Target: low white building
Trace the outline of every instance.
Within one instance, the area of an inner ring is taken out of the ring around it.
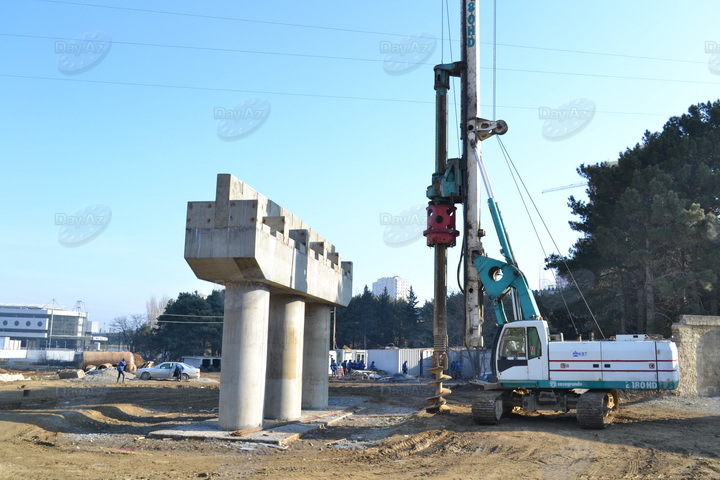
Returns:
[[[432,367],[433,348],[427,348],[404,349],[394,348],[387,348],[385,349],[374,349],[368,350],[368,368],[374,362],[377,369],[385,372],[390,375],[402,372],[403,363],[407,362],[408,372],[409,375],[420,376],[429,375],[428,369]]]
[[[13,340],[9,337],[0,337],[0,360],[5,360],[22,359],[26,357],[27,351],[22,349],[21,348],[21,342],[18,340]]]
[[[206,371],[221,371],[221,357],[217,356],[183,356],[182,361],[187,364]]]
[[[390,375],[402,372],[403,363],[407,361],[408,374],[415,376],[430,376],[428,369],[432,368],[433,356],[433,348],[402,349],[398,348],[387,348],[385,349],[373,349],[367,350],[368,368],[374,361],[376,369],[384,371]],[[470,353],[464,348],[449,348],[448,353],[448,363],[458,362],[459,366],[460,377],[464,379],[472,378],[476,375],[481,376],[490,372],[490,350],[474,350]],[[446,373],[450,373],[449,367]]]
[[[99,331],[98,322],[89,322],[87,312],[69,310],[31,305],[13,305],[1,304],[0,309],[0,336],[20,341],[21,347],[28,350],[35,349],[62,348],[76,350],[83,350],[90,347],[92,343],[92,334]]]

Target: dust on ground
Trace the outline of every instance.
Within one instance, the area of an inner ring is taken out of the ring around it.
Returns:
[[[111,370],[80,379],[60,380],[51,373],[20,381],[0,382],[0,476],[4,479],[62,480],[113,479],[144,480],[154,479],[287,478],[292,479],[383,478],[503,479],[514,478],[549,479],[720,479],[720,397],[679,397],[671,395],[625,395],[614,424],[605,430],[583,430],[577,426],[574,414],[539,413],[510,415],[497,426],[474,425],[469,409],[476,388],[468,384],[456,384],[447,399],[453,410],[449,414],[431,415],[423,412],[430,388],[421,383],[398,384],[349,381],[331,381],[330,406],[354,409],[354,414],[340,422],[311,433],[284,450],[271,446],[238,442],[158,439],[146,437],[151,432],[217,417],[220,375],[215,373],[187,382],[137,380],[128,374],[125,384],[115,384],[116,373]]]

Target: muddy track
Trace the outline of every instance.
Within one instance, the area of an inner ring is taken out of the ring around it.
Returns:
[[[342,422],[314,432],[284,451],[259,445],[210,441],[181,441],[146,438],[150,431],[215,417],[218,400],[218,383],[129,382],[125,385],[42,380],[0,385],[0,471],[3,479],[117,479],[278,478],[300,479],[379,478],[505,479],[510,478],[553,479],[720,479],[720,413],[715,404],[680,399],[664,403],[636,397],[622,405],[613,425],[603,430],[580,430],[573,414],[538,413],[508,416],[498,425],[477,426],[471,421],[472,388],[460,385],[448,399],[453,410],[449,414],[431,415],[424,412],[424,387],[341,382],[331,384],[331,400],[353,400],[357,412]]]

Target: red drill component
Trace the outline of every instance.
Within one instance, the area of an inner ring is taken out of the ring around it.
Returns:
[[[427,229],[423,233],[427,240],[427,246],[439,245],[454,246],[459,233],[455,228],[456,222],[456,207],[452,205],[438,205],[430,204],[427,208]]]

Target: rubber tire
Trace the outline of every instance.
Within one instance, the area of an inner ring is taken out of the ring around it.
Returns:
[[[189,381],[189,375],[185,373],[184,372],[181,376],[181,381],[185,381],[185,382]]]
[[[143,380],[149,380],[151,379],[151,375],[147,372],[143,372],[140,377]]]

